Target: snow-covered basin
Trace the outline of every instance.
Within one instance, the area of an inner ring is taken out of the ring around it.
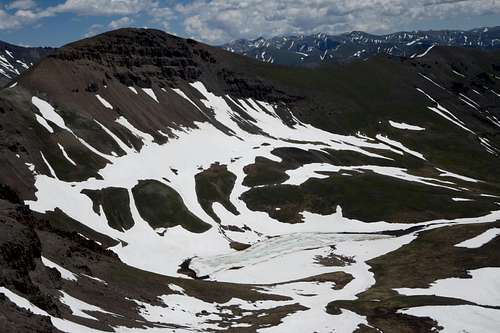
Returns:
[[[276,148],[283,147],[320,150],[327,148],[335,150],[350,150],[375,158],[390,159],[391,154],[425,156],[387,137],[371,138],[359,134],[348,136],[329,133],[298,121],[294,127],[289,127],[282,122],[272,105],[252,100],[234,100],[228,96],[214,96],[199,81],[191,86],[204,96],[200,102],[214,111],[214,120],[229,129],[230,133],[224,133],[210,122],[196,123],[197,128],[173,130],[174,137],[166,144],[160,145],[154,142],[152,136],[137,129],[124,116],[115,120],[144,142],[143,148],[138,152],[128,146],[103,125],[99,124],[127,154],[121,157],[103,154],[82,139],[76,138],[94,153],[103,156],[112,162],[98,172],[103,180],[91,179],[80,182],[64,182],[53,176],[36,174],[36,200],[27,202],[32,209],[39,212],[51,211],[58,208],[68,215],[100,233],[125,242],[112,248],[125,263],[145,270],[172,276],[177,275],[178,265],[188,258],[193,258],[190,266],[200,274],[207,274],[214,280],[244,283],[267,284],[290,281],[341,269],[355,278],[340,290],[331,289],[332,283],[309,283],[297,282],[265,287],[267,292],[286,295],[310,309],[287,316],[282,324],[271,330],[288,332],[296,328],[309,331],[313,322],[321,323],[314,329],[320,332],[329,332],[336,327],[350,331],[360,323],[367,323],[364,318],[347,311],[337,316],[326,315],[324,308],[328,302],[338,299],[355,299],[357,294],[367,289],[375,282],[366,261],[397,249],[415,238],[415,234],[393,237],[370,234],[374,232],[403,229],[418,225],[435,228],[452,224],[491,222],[500,219],[500,211],[495,211],[478,218],[430,221],[417,224],[391,224],[383,221],[368,223],[344,217],[340,206],[335,213],[327,216],[303,212],[304,223],[294,224],[281,223],[269,217],[267,213],[250,211],[239,198],[248,188],[243,185],[244,174],[243,168],[260,156],[276,161],[282,160],[270,152]],[[168,229],[162,236],[139,216],[131,191],[139,180],[155,179],[175,189],[191,212],[214,227],[201,234],[192,233],[179,226]],[[224,225],[248,226],[252,231],[240,232],[223,232],[219,226],[199,205],[195,190],[195,175],[215,162],[225,164],[237,177],[230,199],[240,214],[235,216],[218,203],[212,206]],[[108,187],[125,187],[130,193],[130,208],[135,224],[130,230],[122,232],[109,227],[104,213],[99,215],[94,212],[92,200],[80,192],[84,189],[102,189]],[[346,170],[357,172],[372,171],[387,176],[425,184],[459,190],[449,179],[417,177],[400,168],[392,168],[370,165],[357,167],[324,165],[308,165],[288,172],[290,184],[298,184],[312,177],[322,177],[317,171],[341,172]],[[41,114],[39,122],[49,133],[53,132],[46,120],[76,136],[52,107],[47,102],[33,98]],[[355,262],[345,267],[323,267],[313,261],[316,256],[328,254],[331,245],[335,245],[335,254],[354,258]],[[248,133],[239,126],[236,119],[240,119],[234,108],[241,108],[256,121],[252,123],[273,137]],[[256,245],[237,253],[230,249],[228,237],[232,240]],[[151,98],[151,103],[157,103],[162,91],[145,91]],[[186,94],[177,89],[178,98],[185,98],[195,105]]]
[[[104,156],[112,162],[98,172],[103,179],[90,179],[80,182],[66,182],[47,175],[36,174],[36,200],[26,202],[32,209],[39,212],[51,211],[58,208],[68,215],[100,233],[125,242],[112,248],[125,263],[145,270],[168,275],[177,275],[178,265],[189,257],[208,258],[231,253],[228,237],[235,241],[252,244],[272,236],[306,233],[321,240],[323,233],[348,232],[358,232],[365,233],[408,228],[413,225],[381,222],[367,223],[343,217],[340,206],[335,214],[324,216],[303,212],[304,223],[292,224],[281,223],[269,217],[267,213],[251,211],[239,198],[248,188],[242,184],[245,176],[243,168],[253,162],[258,155],[277,161],[281,159],[270,152],[279,147],[293,147],[303,149],[319,149],[350,150],[376,158],[388,159],[391,154],[403,154],[408,153],[393,146],[358,134],[350,136],[333,134],[298,121],[293,128],[285,125],[272,105],[252,100],[235,100],[227,96],[214,96],[199,82],[191,86],[204,96],[200,101],[213,111],[215,121],[232,131],[231,135],[221,131],[210,122],[196,123],[197,128],[175,130],[168,143],[161,145],[154,142],[152,136],[137,129],[123,117],[115,120],[144,142],[143,148],[138,152],[129,147],[110,131],[106,132],[128,153],[121,157],[103,154],[82,139],[76,138],[95,153]],[[179,226],[168,229],[162,236],[141,218],[130,191],[138,182],[146,179],[158,180],[175,189],[181,196],[186,206],[192,213],[213,226],[209,231],[199,234],[192,233]],[[238,176],[230,199],[240,213],[237,217],[218,204],[214,204],[214,209],[224,225],[247,226],[252,230],[241,233],[233,232],[224,233],[216,222],[203,210],[198,202],[195,190],[195,175],[215,162],[228,165],[228,170]],[[108,226],[105,214],[98,215],[94,211],[91,199],[80,192],[84,189],[98,190],[108,187],[120,187],[128,189],[131,198],[130,208],[135,224],[129,231],[122,232]],[[389,169],[377,166],[363,166],[362,170],[374,170],[385,175],[435,186],[454,187],[452,182],[409,175],[406,170],[397,168]],[[33,97],[33,102],[45,119],[76,136],[53,107],[37,97]],[[255,120],[254,124],[266,133],[272,133],[272,137],[248,133],[239,126],[234,108],[241,108]],[[450,221],[431,221],[435,223],[465,223],[493,221],[499,212],[493,212],[483,217]],[[306,166],[291,173],[291,181],[308,178],[317,175],[314,170]],[[188,95],[177,92],[178,98],[189,99]],[[156,91],[156,97],[164,92]],[[302,251],[299,241],[298,250]]]

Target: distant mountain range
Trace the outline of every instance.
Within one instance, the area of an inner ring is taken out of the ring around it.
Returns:
[[[25,47],[13,45],[5,42],[0,41],[0,86],[4,85],[19,75],[46,55],[51,53],[56,49],[43,47]]]
[[[399,32],[380,36],[358,31],[337,35],[330,35],[323,33],[311,35],[287,36],[279,36],[267,39],[262,37],[254,40],[241,39],[220,46],[229,51],[244,55],[266,62],[287,65],[314,66],[322,63],[345,62],[357,59],[365,59],[380,54],[407,57],[416,57],[424,52],[433,45],[449,46],[486,49],[500,49],[500,26],[489,28],[479,28],[466,31],[454,30]]]
[[[267,39],[262,37],[253,40],[241,39],[219,46],[224,49],[231,52],[244,55],[265,62],[285,65],[314,67],[324,63],[332,63],[347,62],[358,59],[366,59],[379,54],[407,57],[417,57],[434,45],[487,49],[500,49],[500,26],[487,28],[479,28],[467,31],[453,30],[400,32],[380,36],[358,31],[337,35],[330,35],[323,33],[311,35],[287,36],[278,36]],[[47,55],[54,52],[57,48],[41,47],[23,47],[0,41],[0,86],[4,86],[42,58]]]

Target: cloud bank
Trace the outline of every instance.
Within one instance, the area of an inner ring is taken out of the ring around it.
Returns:
[[[171,0],[73,0],[57,1],[51,6],[40,8],[33,0],[16,0],[0,6],[0,30],[17,29],[48,18],[54,18],[61,14],[68,13],[78,16],[98,16],[111,17],[109,23],[90,26],[87,35],[105,30],[127,26],[135,22],[168,30],[175,23],[176,33],[198,39],[213,44],[217,44],[235,39],[288,34],[305,34],[323,32],[334,34],[355,30],[361,30],[376,33],[383,33],[401,29],[423,21],[473,17],[479,17],[483,15],[500,15],[500,0],[272,0],[195,0],[178,2]]]

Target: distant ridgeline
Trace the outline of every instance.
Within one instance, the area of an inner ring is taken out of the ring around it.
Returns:
[[[0,87],[11,81],[46,55],[51,53],[55,50],[53,48],[31,47],[23,47],[14,45],[0,41]]]
[[[358,31],[337,35],[330,35],[323,33],[311,35],[287,36],[278,36],[267,39],[261,37],[254,40],[241,39],[219,46],[225,50],[257,59],[264,62],[297,66],[315,66],[325,63],[347,62],[358,59],[364,59],[381,54],[405,57],[417,57],[434,45],[487,49],[500,49],[500,25],[499,27],[481,28],[465,31],[453,30],[400,32],[380,36]],[[0,86],[4,86],[45,56],[54,52],[55,48],[41,47],[22,47],[0,41]]]
[[[454,30],[399,32],[380,36],[356,31],[339,35],[330,35],[322,33],[311,35],[287,36],[278,36],[267,39],[262,37],[254,40],[240,39],[220,46],[229,51],[248,56],[266,62],[286,65],[315,66],[323,63],[346,62],[358,59],[365,59],[380,54],[407,57],[416,57],[433,45],[488,49],[500,49],[500,26],[490,28],[480,28],[466,31]]]

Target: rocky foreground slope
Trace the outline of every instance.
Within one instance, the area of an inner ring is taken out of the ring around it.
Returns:
[[[498,170],[500,147],[500,65],[498,53],[435,46],[419,58],[378,57],[341,66],[314,69],[277,67],[155,30],[123,29],[67,45],[22,74],[14,86],[0,90],[0,323],[7,332],[216,332],[428,332],[443,331],[495,332],[499,324],[500,226],[500,174]]]

